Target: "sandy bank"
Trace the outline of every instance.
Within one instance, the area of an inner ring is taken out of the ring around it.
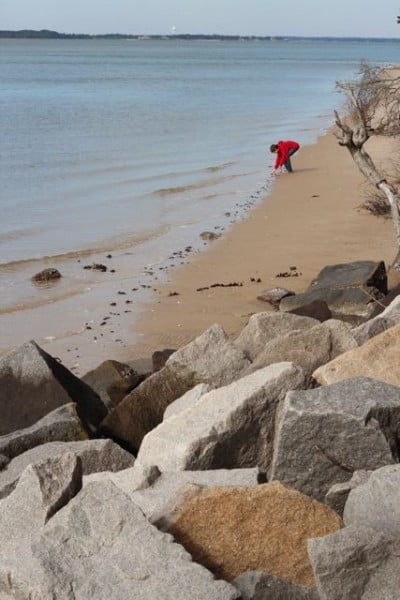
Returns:
[[[395,243],[390,219],[374,217],[359,208],[366,190],[365,182],[354,165],[346,149],[339,147],[336,139],[331,133],[319,138],[317,144],[302,149],[293,159],[295,173],[278,175],[272,193],[242,222],[236,224],[220,239],[209,243],[209,249],[195,258],[192,262],[173,273],[169,284],[164,286],[154,304],[145,307],[141,315],[134,323],[132,332],[140,333],[140,341],[126,350],[126,360],[151,354],[155,349],[176,348],[186,343],[214,323],[220,323],[230,335],[234,336],[246,323],[250,314],[268,309],[267,305],[255,299],[261,290],[278,285],[300,292],[304,290],[324,265],[363,259],[382,260],[389,266],[395,252]],[[373,147],[374,158],[386,155],[391,150],[386,141]],[[281,278],[275,276],[279,273],[287,271],[295,265],[300,277]],[[244,284],[236,287],[209,287],[216,283],[227,284],[236,282]],[[272,160],[266,156],[266,167]],[[179,294],[169,296],[170,291]],[[210,288],[201,291],[197,288]]]

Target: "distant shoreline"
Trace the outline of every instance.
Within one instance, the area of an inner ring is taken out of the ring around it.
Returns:
[[[397,38],[351,37],[311,36],[313,37],[299,36],[257,36],[235,35],[209,34],[151,34],[153,35],[112,33],[102,34],[64,33],[45,29],[39,30],[33,30],[26,29],[17,31],[5,30],[0,30],[0,39],[86,39],[90,40],[95,39],[105,39],[160,40],[219,41],[324,41],[341,42],[372,40],[376,42],[393,42],[400,40]]]

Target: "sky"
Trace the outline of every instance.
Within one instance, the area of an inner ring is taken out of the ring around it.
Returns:
[[[400,12],[400,0],[0,0],[0,30],[37,29],[49,29],[67,33],[106,33],[153,34],[189,33],[269,36],[273,35],[304,36],[396,37],[400,39],[400,26],[395,21]]]

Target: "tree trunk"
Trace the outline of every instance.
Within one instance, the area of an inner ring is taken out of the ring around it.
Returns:
[[[378,189],[379,189],[384,193],[390,204],[392,220],[395,231],[398,249],[398,255],[400,251],[400,217],[399,212],[400,198],[398,194],[394,188],[389,184],[386,181],[382,181],[377,184]],[[398,266],[395,267],[398,268]]]
[[[336,123],[341,133],[339,144],[347,147],[354,161],[367,180],[375,185],[379,191],[383,193],[390,205],[391,215],[397,243],[397,253],[391,268],[400,271],[400,194],[397,189],[387,182],[383,173],[378,170],[372,159],[365,149],[365,145],[370,135],[398,135],[400,128],[400,79],[397,72],[386,68],[371,67],[366,64],[361,67],[361,76],[358,82],[339,83],[338,88],[345,92],[350,105],[350,111],[343,121],[335,110]]]
[[[400,197],[396,191],[385,179],[375,166],[369,154],[362,147],[358,148],[355,146],[347,146],[354,161],[363,175],[377,187],[386,197],[390,205],[390,210],[392,217],[393,225],[396,237],[397,245],[400,252],[400,215],[399,211],[400,203]]]
[[[387,182],[381,173],[380,173],[369,155],[362,146],[359,147],[347,141],[346,145],[354,161],[363,175],[379,189],[386,197],[390,205],[392,221],[395,232],[398,251],[391,267],[396,270],[400,270],[400,197],[395,188]]]

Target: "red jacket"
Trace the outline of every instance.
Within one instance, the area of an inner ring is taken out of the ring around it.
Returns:
[[[297,142],[289,140],[286,141],[280,141],[277,143],[278,149],[274,168],[277,169],[282,166],[283,166],[288,158],[290,149],[298,150],[300,146]]]

